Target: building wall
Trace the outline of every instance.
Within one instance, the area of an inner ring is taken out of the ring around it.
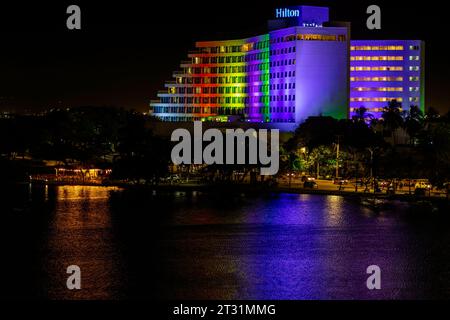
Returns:
[[[381,116],[383,108],[393,99],[401,103],[404,110],[408,110],[411,105],[419,106],[423,112],[425,107],[424,56],[424,42],[416,40],[351,40],[350,77],[350,116],[353,116],[356,109],[363,106],[368,109],[368,113],[377,118]]]
[[[336,40],[320,41],[298,41],[297,44],[297,79],[296,77],[297,86],[296,90],[297,102],[296,122],[300,123],[310,116],[331,116],[338,119],[343,119],[347,118],[349,98],[348,93],[349,70],[348,67],[349,53],[348,42],[348,32],[347,28],[322,28],[318,29],[310,28],[298,28],[298,33],[306,35],[319,31],[321,35],[336,37]]]
[[[189,54],[189,60],[181,63],[181,70],[173,74],[175,81],[166,83],[166,90],[157,94],[160,100],[150,103],[153,114],[167,121],[181,121],[204,120],[222,121],[241,120],[253,122],[298,123],[310,116],[331,115],[337,118],[347,117],[348,95],[347,85],[348,79],[348,28],[292,27],[274,31],[264,35],[246,39],[224,41],[196,42],[196,51]]]

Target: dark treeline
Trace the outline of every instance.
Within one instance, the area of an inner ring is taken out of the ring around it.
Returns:
[[[334,177],[338,169],[338,175],[344,178],[356,178],[369,180],[373,177],[388,179],[407,179],[428,178],[435,186],[442,187],[445,182],[450,182],[450,122],[449,115],[441,116],[431,107],[424,115],[417,106],[411,106],[409,110],[403,112],[399,103],[392,101],[384,110],[381,119],[374,119],[363,106],[359,109],[351,120],[337,120],[330,117],[316,117],[310,118],[298,127],[294,135],[284,146],[282,154],[283,166],[284,171],[295,170],[308,172],[312,175]],[[339,157],[337,150],[339,146]]]
[[[21,164],[26,168],[37,166],[45,160],[50,160],[59,165],[76,165],[84,167],[113,168],[114,177],[120,179],[124,178],[134,180],[144,179],[148,182],[154,181],[167,173],[167,165],[170,159],[169,143],[162,138],[154,135],[151,129],[151,123],[157,120],[137,112],[111,107],[80,107],[80,108],[52,110],[40,115],[15,115],[8,118],[0,119],[0,157],[3,177],[24,178],[17,175],[30,173],[20,169]]]
[[[408,179],[427,178],[438,188],[450,180],[450,122],[448,114],[441,116],[431,108],[424,114],[415,106],[403,112],[399,103],[393,101],[385,108],[381,119],[373,119],[362,106],[350,120],[337,120],[330,117],[311,117],[299,126],[290,139],[281,147],[280,160],[280,173],[297,172],[327,178],[338,176],[344,178],[355,178],[369,182],[374,178],[393,179]],[[154,183],[168,174],[172,144],[168,138],[155,135],[152,129],[157,120],[141,113],[113,107],[80,107],[80,108],[52,110],[40,115],[13,115],[0,119],[0,174],[4,180],[26,181],[27,175],[33,172],[33,168],[48,168],[49,161],[55,166],[67,166],[74,165],[85,168],[112,168],[113,179]],[[202,170],[202,175],[213,176],[226,180],[239,173],[243,181],[243,172],[258,171],[258,166],[238,165],[234,166],[214,165]]]

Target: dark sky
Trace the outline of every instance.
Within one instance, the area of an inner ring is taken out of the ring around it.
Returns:
[[[185,60],[188,51],[193,49],[195,41],[240,38],[266,32],[266,21],[273,17],[274,8],[290,4],[321,5],[330,7],[331,19],[352,22],[352,39],[421,39],[426,41],[426,90],[427,106],[433,106],[443,112],[449,111],[450,68],[447,12],[439,1],[431,0],[421,3],[402,1],[302,1],[234,1],[141,1],[129,0],[116,3],[111,1],[83,1],[71,0],[51,4],[44,1],[22,2],[15,5],[0,3],[0,110],[18,111],[43,109],[58,106],[107,105],[121,106],[146,111],[149,100],[155,98],[157,90],[162,89],[164,81],[169,79],[181,60]],[[66,7],[71,4],[78,4],[82,11],[82,31],[70,31],[66,29]],[[377,31],[366,30],[366,7],[371,4],[378,4],[382,10],[382,29]]]

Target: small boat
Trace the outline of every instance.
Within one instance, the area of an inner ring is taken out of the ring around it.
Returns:
[[[30,208],[26,207],[14,207],[13,209],[12,207],[12,212],[17,213],[26,213],[30,211]]]
[[[425,200],[418,200],[412,204],[413,210],[417,212],[434,213],[438,213],[439,211],[438,207],[434,205],[431,201]]]
[[[384,199],[370,198],[362,198],[360,202],[362,205],[370,208],[374,210],[380,210],[386,208],[387,204],[385,200]]]

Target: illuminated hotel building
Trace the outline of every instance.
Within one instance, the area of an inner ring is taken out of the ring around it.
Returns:
[[[355,108],[366,107],[376,118],[381,114],[381,110],[391,98],[399,100],[403,106],[414,104],[424,108],[423,55],[423,44],[419,41],[350,41],[350,23],[329,23],[329,9],[325,7],[295,6],[286,8],[274,9],[274,19],[268,22],[269,33],[243,39],[218,41],[204,41],[195,43],[195,50],[189,53],[186,60],[181,62],[179,70],[173,73],[173,80],[165,83],[165,88],[157,94],[158,99],[150,102],[150,113],[164,121],[219,121],[223,122],[238,121],[272,123],[289,131],[310,116],[331,116],[338,119],[348,118]]]
[[[197,42],[195,51],[188,54],[188,59],[182,62],[179,70],[173,74],[173,81],[166,83],[164,91],[158,93],[158,100],[150,102],[150,110],[152,114],[166,121],[191,121],[195,120],[267,122],[281,124],[293,124],[301,122],[310,116],[324,115],[342,118],[348,117],[349,89],[349,25],[328,23],[328,8],[321,7],[299,6],[286,9],[275,9],[275,20],[269,20],[269,33],[253,37],[235,40]]]
[[[425,85],[424,80],[424,45],[422,41],[408,40],[352,40],[350,51],[350,117],[354,114],[355,110],[362,106],[368,109],[367,113],[376,118],[380,117],[383,109],[390,101],[394,99],[401,103],[403,109],[408,110],[411,105],[417,106],[424,112]]]

